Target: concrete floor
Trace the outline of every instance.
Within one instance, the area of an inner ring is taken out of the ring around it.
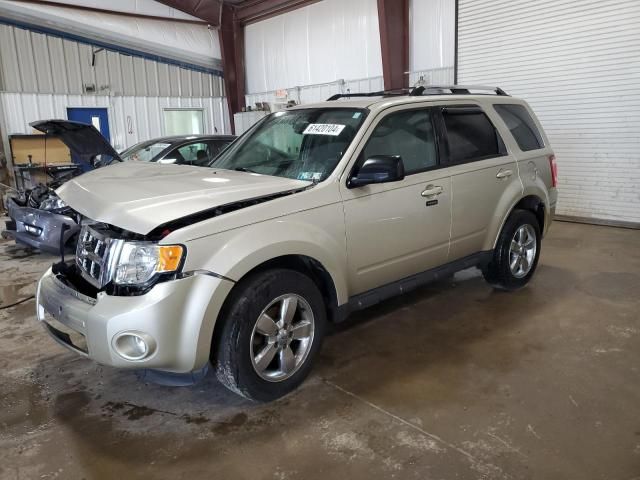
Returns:
[[[0,479],[50,478],[75,479],[147,478],[296,479],[451,479],[455,478],[570,479],[640,479],[640,231],[555,222],[544,244],[540,267],[530,286],[514,294],[494,292],[474,269],[359,314],[327,338],[313,374],[298,392],[272,404],[256,405],[238,399],[209,378],[192,388],[168,388],[140,383],[133,373],[98,366],[58,347],[35,322],[33,301],[0,312]],[[4,305],[34,293],[35,280],[53,257],[31,254],[6,242],[0,245],[0,300]]]

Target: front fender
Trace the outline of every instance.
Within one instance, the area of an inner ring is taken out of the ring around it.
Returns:
[[[239,280],[256,267],[270,260],[287,255],[299,255],[309,257],[320,263],[331,276],[339,306],[348,300],[346,277],[346,246],[342,208],[340,204],[336,204],[266,221],[192,240],[186,243],[187,255],[183,271],[207,270],[235,281]]]

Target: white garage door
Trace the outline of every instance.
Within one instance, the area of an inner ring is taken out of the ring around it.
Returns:
[[[640,0],[459,0],[458,35],[458,83],[499,85],[511,94],[525,98],[537,113],[556,152],[560,176],[559,214],[626,223],[640,224]]]

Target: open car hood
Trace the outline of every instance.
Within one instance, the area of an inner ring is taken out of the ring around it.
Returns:
[[[113,225],[138,234],[147,234],[157,227],[179,219],[243,201],[257,199],[309,187],[313,182],[229,170],[191,166],[134,162],[122,162],[108,168],[90,171],[63,184],[57,191],[60,198],[75,211],[93,220]]]
[[[70,149],[71,153],[75,155],[84,163],[91,164],[91,160],[97,155],[103,155],[111,157],[116,161],[122,161],[115,150],[96,128],[92,125],[73,121],[52,119],[54,120],[44,120],[32,122],[30,126],[44,133],[58,138]]]

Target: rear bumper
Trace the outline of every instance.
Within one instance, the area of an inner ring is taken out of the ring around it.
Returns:
[[[231,282],[208,275],[195,275],[181,279],[159,283],[143,296],[110,296],[103,292],[95,298],[88,297],[66,284],[49,269],[39,282],[36,295],[38,320],[58,343],[99,363],[120,368],[139,369],[153,369],[178,373],[191,372],[202,368],[208,362],[214,325],[223,301],[233,285]],[[147,355],[142,358],[135,360],[125,358],[117,344],[119,337],[133,333],[144,339],[149,347]]]
[[[9,224],[6,235],[12,237],[18,242],[40,250],[55,254],[60,254],[60,238],[65,224],[68,228],[64,233],[64,245],[74,235],[78,233],[80,227],[72,217],[47,211],[18,205],[11,197],[7,203],[8,213],[15,225],[15,230],[10,230]]]
[[[556,214],[556,208],[558,196],[557,188],[551,188],[549,191],[549,210],[546,216],[544,229],[543,236],[547,234]]]

